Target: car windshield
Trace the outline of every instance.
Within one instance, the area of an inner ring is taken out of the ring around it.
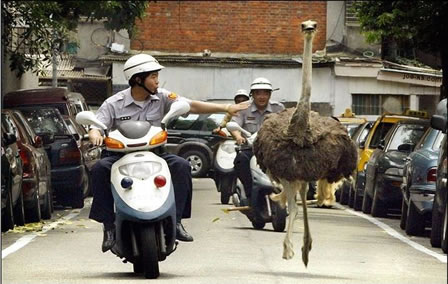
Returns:
[[[358,127],[361,125],[359,124],[345,124],[346,127],[349,135],[351,137],[353,137],[353,135]]]
[[[384,138],[388,132],[392,127],[395,124],[391,123],[381,122],[375,130],[375,133],[374,133],[370,143],[369,148],[377,148],[378,145],[383,138],[384,140]]]
[[[415,125],[403,124],[398,127],[393,135],[389,144],[388,150],[397,150],[400,145],[404,144],[408,144],[415,145],[419,140],[423,134],[426,128],[422,125]]]
[[[45,133],[49,133],[57,135],[65,135],[70,134],[61,116],[57,113],[55,109],[46,109],[42,108],[32,109],[26,108],[28,109],[20,109],[26,118],[29,123],[35,131],[36,134],[39,135]]]

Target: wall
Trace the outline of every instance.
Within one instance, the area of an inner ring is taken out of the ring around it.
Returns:
[[[146,14],[142,21],[137,21],[138,34],[136,39],[131,42],[131,49],[138,50],[154,50],[168,52],[190,53],[201,52],[206,48],[213,52],[234,53],[268,54],[272,55],[281,54],[301,54],[303,47],[303,38],[301,34],[301,22],[310,19],[315,20],[319,26],[314,42],[314,50],[321,50],[325,48],[326,34],[326,14],[327,2],[323,1],[158,1],[149,3]]]

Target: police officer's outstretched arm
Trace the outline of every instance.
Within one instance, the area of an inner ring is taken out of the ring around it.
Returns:
[[[248,108],[249,104],[242,103],[238,104],[225,104],[227,105],[221,104],[211,103],[192,100],[190,106],[190,112],[199,114],[203,113],[207,113],[226,112],[232,115],[232,116],[236,115],[240,111]]]

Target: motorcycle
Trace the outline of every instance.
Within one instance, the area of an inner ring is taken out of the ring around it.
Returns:
[[[111,185],[115,208],[116,243],[111,251],[125,262],[132,262],[134,273],[143,273],[145,277],[153,279],[159,277],[159,262],[164,260],[177,248],[176,233],[176,210],[173,186],[169,169],[167,163],[156,154],[167,141],[167,134],[165,126],[170,119],[186,113],[190,110],[189,103],[182,101],[178,101],[173,103],[169,111],[161,121],[161,127],[155,126],[146,121],[126,121],[119,125],[115,130],[108,132],[106,126],[96,118],[92,112],[88,111],[80,112],[76,117],[77,122],[84,125],[94,125],[104,130],[106,149],[110,151],[123,153],[125,155],[114,163],[111,170]]]
[[[252,185],[253,187],[251,204],[256,205],[255,208],[247,206],[249,202],[245,193],[244,187],[240,180],[236,178],[235,186],[232,187],[232,202],[236,209],[238,209],[248,217],[255,229],[263,229],[266,223],[272,223],[274,231],[280,232],[284,231],[286,224],[286,219],[287,213],[286,208],[282,208],[277,202],[271,200],[268,196],[272,193],[279,193],[280,189],[274,186],[266,174],[262,172],[262,171],[258,165],[255,156],[253,156],[250,161],[250,167],[252,178]],[[246,138],[248,144],[241,146],[237,146],[236,151],[241,150],[241,147],[251,147],[256,137],[257,133],[252,134],[242,128],[236,122],[228,122],[226,126],[229,131],[239,130]]]
[[[235,149],[236,145],[236,140],[224,140],[219,146],[215,156],[214,165],[214,179],[217,189],[220,194],[221,204],[228,204],[229,200],[233,193],[233,189],[235,186],[236,178],[234,170],[234,165],[233,163],[237,153]]]

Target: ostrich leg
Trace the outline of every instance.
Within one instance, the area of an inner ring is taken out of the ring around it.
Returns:
[[[311,249],[312,244],[312,240],[309,228],[307,209],[306,198],[308,187],[307,188],[307,183],[302,181],[303,182],[296,182],[300,184],[300,188],[299,191],[302,202],[303,211],[304,229],[303,243],[302,252],[302,260],[306,267],[307,266],[309,258],[308,259],[309,252]]]
[[[289,182],[285,180],[281,180],[282,185],[284,189],[283,190],[282,194],[286,195],[288,206],[289,215],[288,222],[287,232],[284,240],[283,247],[283,259],[290,259],[294,256],[293,245],[291,240],[293,232],[294,223],[297,217],[298,213],[298,207],[296,201],[296,188]]]

